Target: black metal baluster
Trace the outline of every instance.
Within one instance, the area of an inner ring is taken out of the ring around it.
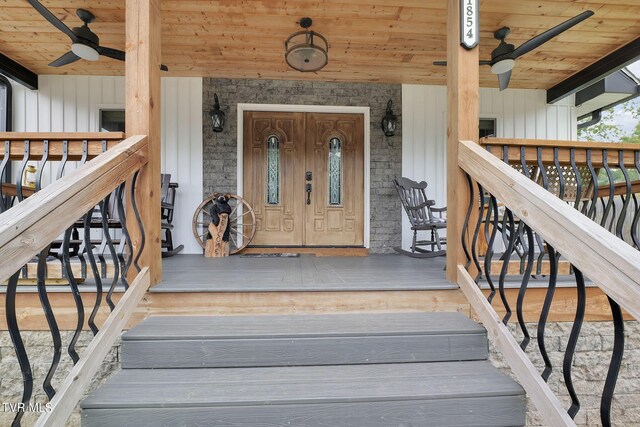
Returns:
[[[615,191],[615,187],[614,178],[611,170],[608,164],[608,154],[606,149],[603,149],[602,152],[603,166],[605,170],[609,183],[609,195],[608,200],[604,208],[603,215],[600,226],[607,228],[610,232],[612,230],[614,219],[615,221],[615,209],[614,205]],[[606,226],[606,222],[608,218],[613,206],[614,212],[613,217],[608,227]],[[604,198],[601,199],[602,203],[604,204]]]
[[[37,265],[37,288],[40,301],[51,333],[53,345],[53,358],[48,372],[43,383],[43,388],[49,399],[52,399],[55,394],[55,390],[51,384],[52,380],[60,361],[62,344],[60,331],[47,294],[46,284],[47,268],[47,258],[50,245],[40,252]]]
[[[467,235],[468,227],[475,200],[474,199],[474,186],[470,175],[465,173],[467,180],[469,191],[469,203],[461,234],[461,242],[464,254],[466,258],[465,269],[468,270],[470,265],[472,261],[470,252],[467,243]]]
[[[573,419],[580,408],[580,402],[574,388],[572,374],[571,376],[573,359],[584,318],[586,307],[586,291],[584,278],[581,271],[575,267],[573,268],[576,280],[577,300],[576,313],[565,352],[563,362],[563,375],[566,387],[571,399],[571,405],[567,412]]]
[[[587,148],[586,152],[587,166],[589,170],[592,180],[592,186],[593,190],[592,195],[592,199],[590,205],[587,216],[593,220],[595,220],[596,209],[598,197],[599,188],[598,183],[598,177],[593,165],[592,160],[592,150]]]
[[[49,141],[44,139],[43,144],[43,154],[37,171],[36,180],[36,191],[40,191],[42,188],[42,177],[45,165],[48,161],[49,155]]]
[[[73,227],[71,227],[65,231],[65,233],[62,248],[62,255],[63,263],[72,293],[76,307],[77,315],[77,321],[75,330],[68,346],[68,353],[75,364],[79,361],[79,356],[75,348],[75,346],[81,334],[84,323],[85,312],[84,311],[84,306],[72,268],[72,265],[70,261],[70,243]]]
[[[494,252],[493,248],[498,228],[498,212],[497,201],[491,193],[485,223],[485,237],[488,242],[484,265],[485,269],[485,276],[491,291],[487,299],[490,304],[495,296],[496,291],[492,276],[491,269]],[[491,233],[489,237],[489,230],[490,220],[493,215],[493,223],[491,223]]]
[[[515,242],[517,237],[513,214],[511,210],[505,207],[505,214],[507,221],[503,221],[503,224],[508,224],[508,232],[509,236],[507,248],[503,256],[504,257],[501,272],[499,278],[499,291],[502,303],[505,309],[505,315],[502,320],[505,325],[507,324],[511,316],[512,311],[508,302],[505,290],[505,281],[508,271],[510,260],[515,246]]]
[[[574,207],[576,210],[580,210],[580,205],[582,190],[582,181],[580,172],[576,164],[575,157],[575,148],[570,148],[570,161],[572,169],[575,175],[576,183],[576,198],[574,203]]]
[[[133,264],[137,271],[137,272],[141,272],[141,268],[138,263],[139,258],[142,254],[143,249],[145,245],[145,238],[144,225],[141,218],[139,211],[137,207],[136,197],[136,193],[135,189],[139,172],[139,170],[133,174],[130,190],[130,197],[132,209],[134,213],[139,226],[140,234],[140,245],[137,252],[134,257]]]
[[[111,238],[107,215],[107,209],[106,205],[108,204],[109,196],[100,203],[101,221],[104,235],[114,267],[114,273],[112,282],[107,293],[106,300],[112,312],[115,307],[115,305],[112,300],[112,295],[120,277],[120,265],[114,245]]]
[[[558,147],[554,147],[554,165],[556,169],[558,178],[558,197],[563,200],[565,195],[565,183],[564,170],[559,162],[559,151]]]
[[[56,177],[58,180],[62,178],[64,174],[64,172],[69,156],[68,145],[68,141],[63,139],[62,144],[62,156],[58,169]]]
[[[8,196],[5,200],[2,183],[4,182],[5,175],[7,175],[7,168],[10,164],[10,159],[11,141],[5,141],[5,146],[3,159],[0,165],[0,214],[10,208],[10,199]],[[10,176],[6,179],[10,181]]]
[[[125,256],[122,261],[121,268],[121,281],[124,286],[125,290],[127,290],[129,286],[127,278],[127,274],[133,259],[133,246],[130,235],[128,231],[126,220],[126,214],[124,204],[124,199],[126,182],[123,182],[116,190],[115,196],[116,198],[118,217],[123,235],[125,240],[126,249],[125,250]]]
[[[476,224],[472,241],[472,258],[478,272],[474,280],[476,284],[482,276],[482,270],[478,255],[478,239],[483,219],[484,207],[484,191],[482,186],[478,182],[478,192],[480,200],[480,204],[478,218]]]
[[[547,191],[549,188],[549,183],[546,168],[543,162],[542,147],[537,147],[537,163],[543,188]],[[545,243],[540,236],[536,232],[536,240],[540,251],[539,255],[537,259],[536,271],[536,275],[541,275],[545,254]]]
[[[8,281],[5,299],[5,309],[8,333],[9,332],[21,371],[23,380],[23,392],[21,401],[25,407],[31,399],[33,388],[33,375],[27,352],[23,342],[17,320],[16,311],[16,297],[18,281],[21,272],[17,271]],[[19,427],[22,418],[24,414],[24,410],[18,410],[12,423],[12,427]]]
[[[94,335],[98,333],[98,328],[95,323],[95,318],[99,310],[102,298],[103,287],[100,273],[99,273],[94,254],[93,253],[93,247],[91,241],[91,237],[90,233],[93,209],[85,215],[84,224],[84,233],[85,247],[93,275],[96,282],[96,298],[94,306],[88,320],[88,324]]]
[[[640,237],[638,228],[638,224],[640,219],[640,207],[635,193],[633,193],[633,196],[635,208],[635,214],[632,223],[631,228],[631,232],[632,238],[636,248],[640,250]],[[640,151],[634,151],[634,160],[636,169],[640,177]]]
[[[533,267],[534,261],[534,242],[533,233],[530,227],[525,224],[521,221],[523,225],[524,232],[527,236],[527,246],[526,244],[527,261],[518,295],[516,310],[518,322],[523,333],[523,339],[520,344],[522,350],[525,350],[530,341],[530,335],[526,325],[523,313],[524,299]]]
[[[28,162],[30,158],[30,140],[24,140],[24,153],[22,161],[20,168],[20,172],[17,177],[16,186],[16,195],[18,202],[24,201],[23,186],[23,179]]]
[[[601,402],[601,420],[603,427],[611,427],[611,405],[624,353],[624,321],[621,308],[614,300],[608,297],[608,299],[612,314],[614,327],[614,344],[609,368],[605,382]]]
[[[625,193],[621,195],[621,199],[623,203],[621,208],[620,213],[616,227],[616,236],[621,239],[623,239],[623,228],[627,215],[627,210],[631,200],[631,182],[630,177],[624,163],[624,153],[623,149],[618,151],[619,156],[618,157],[619,167],[623,174],[625,181]]]
[[[547,381],[553,369],[551,361],[546,350],[545,337],[546,324],[555,292],[558,272],[558,259],[554,248],[547,243],[547,250],[549,254],[550,271],[548,287],[537,327],[537,340],[541,355],[545,363],[545,367],[541,375],[544,380]]]

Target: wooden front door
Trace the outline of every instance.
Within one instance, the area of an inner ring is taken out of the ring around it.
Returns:
[[[251,245],[280,246],[362,246],[364,241],[364,120],[361,114],[250,112],[244,112],[244,196],[255,211],[258,229]]]

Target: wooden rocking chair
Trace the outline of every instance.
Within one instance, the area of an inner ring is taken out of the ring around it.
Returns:
[[[439,237],[438,230],[442,229],[446,229],[447,224],[445,216],[446,211],[446,207],[438,208],[434,206],[436,201],[427,199],[426,192],[427,183],[423,181],[419,183],[404,177],[395,177],[394,183],[404,209],[408,216],[413,232],[413,240],[410,252],[399,247],[394,248],[398,253],[417,258],[427,258],[446,255],[446,251],[442,248],[446,243],[446,239]],[[426,231],[430,232],[430,240],[417,240],[417,231]],[[424,249],[425,246],[430,249]]]

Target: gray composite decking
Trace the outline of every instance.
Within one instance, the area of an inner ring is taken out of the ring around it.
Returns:
[[[304,254],[297,258],[280,258],[276,257],[256,258],[245,258],[238,256],[214,259],[196,255],[179,255],[163,260],[163,282],[152,289],[151,292],[257,292],[290,291],[355,291],[378,290],[432,290],[457,288],[445,279],[445,258],[441,257],[428,260],[416,259],[399,255],[372,255],[365,257],[319,257]]]
[[[486,331],[460,313],[386,313],[382,314],[349,314],[218,317],[150,317],[124,335],[121,351],[123,369],[82,402],[82,425],[86,427],[101,426],[218,426],[318,427],[495,426],[520,426],[525,424],[525,396],[522,387],[488,363]]]
[[[268,316],[267,321],[260,317],[211,316],[177,317],[152,317],[123,335],[121,360],[122,368],[172,368],[308,365],[371,363],[426,362],[460,360],[484,360],[487,356],[486,330],[459,313],[401,313],[397,314],[362,314],[314,315],[305,316],[302,323],[299,316]]]

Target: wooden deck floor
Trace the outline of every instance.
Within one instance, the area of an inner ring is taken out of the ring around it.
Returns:
[[[163,260],[163,282],[152,289],[152,292],[240,292],[317,291],[426,290],[444,290],[457,288],[446,280],[444,270],[445,261],[444,257],[428,259],[415,259],[398,255],[371,255],[367,257],[319,257],[303,254],[296,258],[276,257],[248,257],[234,256],[226,258],[212,259],[197,255],[179,255]]]

